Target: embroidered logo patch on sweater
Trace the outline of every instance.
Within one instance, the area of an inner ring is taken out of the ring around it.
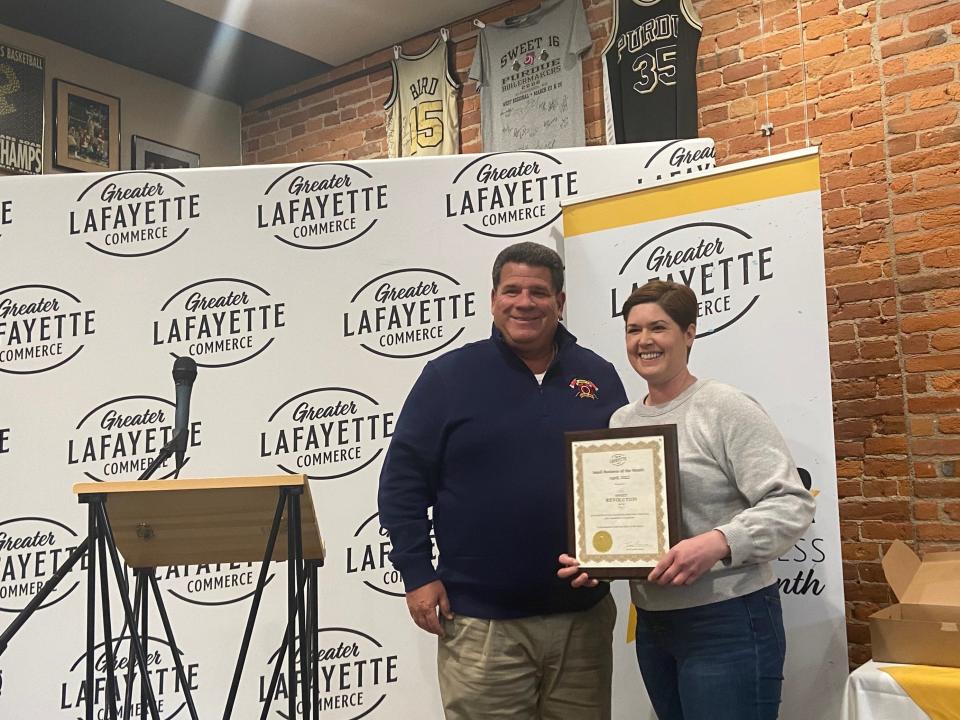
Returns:
[[[582,398],[597,399],[598,389],[597,385],[590,380],[574,378],[570,383],[569,387],[577,391],[577,397]]]

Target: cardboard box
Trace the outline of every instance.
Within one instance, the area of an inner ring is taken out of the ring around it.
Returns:
[[[949,666],[960,667],[960,552],[929,553],[922,562],[904,542],[895,541],[883,558],[882,563],[887,580],[900,602],[873,614],[869,620],[874,661]]]

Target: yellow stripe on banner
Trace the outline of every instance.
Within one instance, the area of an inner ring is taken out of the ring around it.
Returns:
[[[673,217],[765,200],[820,189],[819,157],[815,154],[692,179],[681,182],[575,204],[563,208],[564,234],[566,238]]]

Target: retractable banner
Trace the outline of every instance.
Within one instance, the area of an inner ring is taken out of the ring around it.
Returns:
[[[568,283],[568,325],[582,342],[616,364],[632,401],[645,396],[645,385],[626,359],[621,305],[633,289],[654,278],[690,285],[700,299],[697,335],[690,358],[691,371],[698,377],[713,378],[738,387],[759,401],[787,439],[804,483],[816,498],[816,517],[808,532],[775,563],[787,632],[787,657],[781,717],[786,720],[837,717],[847,670],[846,645],[827,329],[818,153],[810,149],[716,169],[695,177],[666,181],[653,187],[605,197],[574,199],[564,206],[563,215]],[[615,684],[616,719],[638,718],[638,707],[647,706],[633,656],[631,613],[621,613],[618,630]],[[615,593],[626,602],[626,583],[616,583]]]

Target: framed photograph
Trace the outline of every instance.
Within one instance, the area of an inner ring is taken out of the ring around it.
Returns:
[[[140,136],[132,135],[131,169],[139,170],[146,169],[169,170],[199,167],[200,160],[199,154]]]
[[[54,165],[59,168],[90,172],[117,171],[121,169],[120,146],[120,99],[97,91],[57,79],[54,84]]]
[[[43,170],[44,80],[45,59],[37,54],[0,43],[0,172],[14,174],[41,174]]]
[[[680,538],[680,501],[677,433],[675,425],[654,426],[565,433],[568,475],[568,551],[592,577],[607,579],[645,577],[661,558]]]

